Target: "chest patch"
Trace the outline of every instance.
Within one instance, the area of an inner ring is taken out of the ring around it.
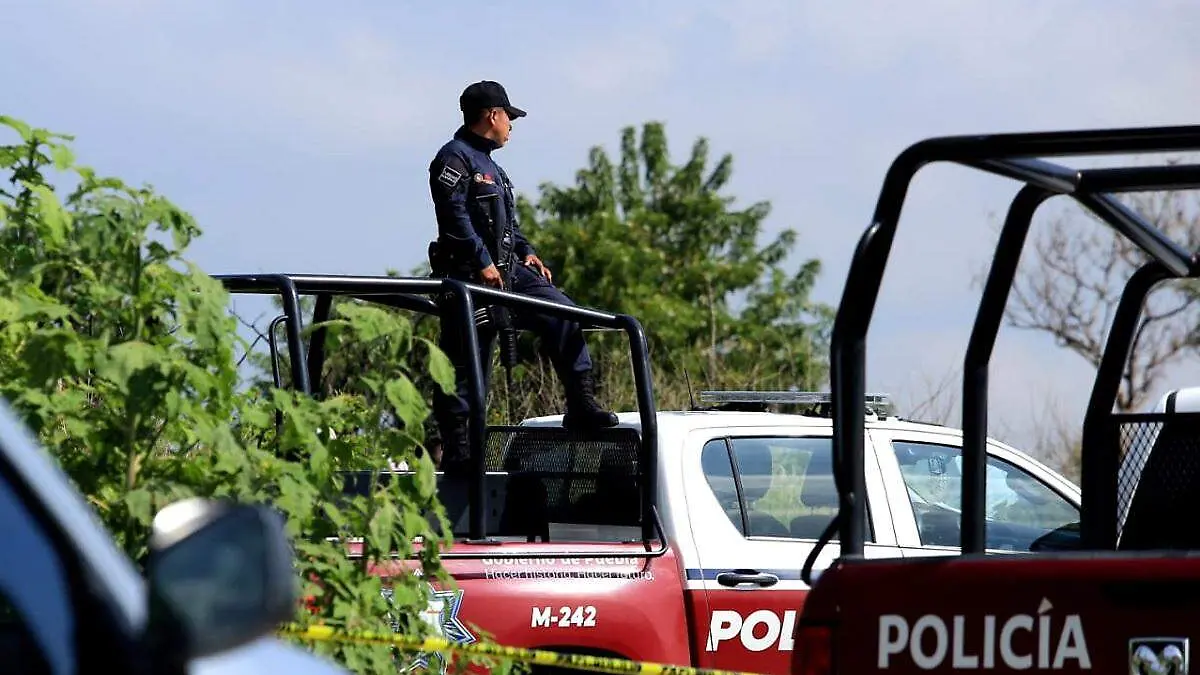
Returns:
[[[475,173],[474,178],[475,182],[480,183],[487,184],[491,185],[495,183],[494,179],[491,174],[481,173]]]

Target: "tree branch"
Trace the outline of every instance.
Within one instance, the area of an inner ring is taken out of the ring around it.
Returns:
[[[1021,268],[1005,313],[1005,323],[1014,329],[1044,333],[1097,368],[1104,353],[1105,341],[1127,278],[1149,258],[1138,248],[1091,214],[1086,220],[1060,215],[1034,239],[1032,255]],[[1194,326],[1200,325],[1200,311],[1193,292],[1184,287],[1163,287],[1147,298],[1144,316],[1134,337],[1130,360],[1124,369],[1117,407],[1124,412],[1142,405],[1171,363],[1188,355],[1196,346]],[[1200,217],[1196,214],[1194,193],[1180,191],[1161,194],[1139,194],[1126,197],[1131,207],[1175,241],[1192,243],[1200,240]]]

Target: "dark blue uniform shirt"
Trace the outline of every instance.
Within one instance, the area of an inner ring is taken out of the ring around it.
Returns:
[[[452,139],[439,149],[429,167],[429,183],[438,226],[440,255],[444,256],[452,269],[476,274],[496,261],[495,228],[507,233],[511,227],[512,249],[519,261],[534,253],[534,249],[519,230],[512,185],[503,169],[491,158],[491,151],[497,148],[497,144],[460,126]],[[488,209],[486,197],[499,197],[498,208]],[[489,222],[488,213],[494,214],[500,223]]]

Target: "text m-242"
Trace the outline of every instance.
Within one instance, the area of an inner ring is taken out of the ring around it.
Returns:
[[[556,608],[550,606],[532,607],[531,628],[550,628],[557,627],[561,628],[590,627],[596,626],[597,609],[591,605],[583,606],[564,606]]]

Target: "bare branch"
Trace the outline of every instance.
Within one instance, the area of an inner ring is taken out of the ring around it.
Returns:
[[[237,311],[231,311],[231,314],[245,327],[250,329],[256,334],[255,338],[247,348],[245,352],[236,364],[240,367],[252,352],[254,347],[261,341],[268,342],[268,337],[258,328],[257,323],[265,314],[260,314],[253,322],[245,320]]]
[[[1057,345],[1075,353],[1097,368],[1101,360],[1109,328],[1128,277],[1149,259],[1140,249],[1095,217],[1079,218],[1063,214],[1052,220],[1032,240],[1031,250],[1023,261],[1005,313],[1006,324],[1015,328],[1049,335]],[[1199,294],[1184,284],[1158,288],[1147,300],[1135,338],[1131,357],[1125,367],[1116,409],[1123,411],[1139,408],[1146,401],[1170,365],[1193,354],[1197,344],[1195,327],[1200,325],[1200,304],[1193,302]],[[1200,217],[1195,193],[1181,192],[1139,194],[1125,197],[1129,206],[1180,244],[1194,249],[1200,240]]]
[[[905,416],[910,419],[931,422],[937,424],[948,425],[952,423],[953,411],[958,398],[955,387],[960,381],[958,368],[951,368],[939,379],[935,381],[927,375],[922,375],[922,384],[919,388],[923,397],[910,406],[910,412]]]
[[[1032,446],[1026,450],[1072,480],[1078,481],[1080,477],[1080,454],[1082,433],[1078,426],[1067,422],[1064,418],[1061,408],[1048,398],[1032,412]]]

